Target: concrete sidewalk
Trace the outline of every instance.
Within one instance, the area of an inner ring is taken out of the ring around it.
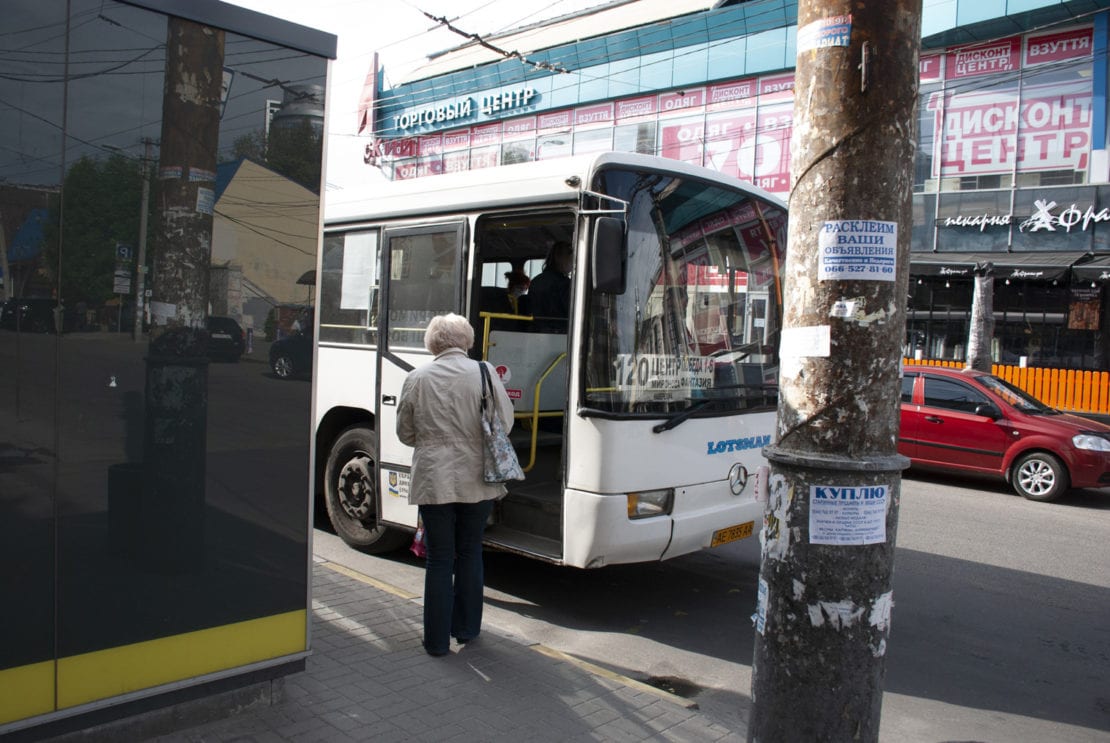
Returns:
[[[267,704],[257,704],[229,717],[189,727],[162,724],[156,736],[149,725],[127,728],[127,721],[63,737],[67,740],[154,740],[167,742],[258,741],[525,741],[743,741],[746,731],[726,729],[703,716],[691,702],[546,648],[484,628],[481,637],[441,658],[428,657],[421,645],[422,606],[419,598],[317,557],[314,567],[312,650],[304,672],[285,677]]]

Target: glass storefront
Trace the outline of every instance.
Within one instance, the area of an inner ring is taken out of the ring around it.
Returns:
[[[322,96],[335,38],[312,31],[312,52],[219,29],[219,7],[209,26],[112,0],[75,0],[61,4],[18,0],[5,4],[5,32],[0,38],[6,73],[0,77],[0,225],[4,229],[0,336],[0,604],[8,608],[0,651],[0,733],[8,723],[303,653],[307,643],[310,384],[280,380],[268,371],[267,348],[288,320],[282,310],[311,303],[311,289],[296,279],[315,268],[320,218],[321,150]],[[163,342],[181,327],[201,344],[187,353]],[[302,120],[276,124],[292,99]]]

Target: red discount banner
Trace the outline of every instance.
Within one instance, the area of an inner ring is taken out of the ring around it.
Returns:
[[[1092,108],[1091,90],[1082,83],[1058,83],[1051,85],[1026,87],[1019,96],[1017,87],[977,92],[931,96],[927,106],[933,111],[936,130],[934,141],[933,176],[1004,174],[1012,171],[1016,164],[1018,171],[1060,170],[1084,170],[1088,165]]]

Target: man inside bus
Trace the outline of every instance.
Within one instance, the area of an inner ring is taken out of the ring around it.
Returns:
[[[525,314],[525,310],[529,308],[527,302],[527,295],[531,281],[522,269],[515,269],[505,273],[507,284],[506,292],[514,314]]]
[[[532,280],[528,294],[531,314],[535,319],[533,326],[535,330],[547,332],[566,332],[570,306],[571,280],[569,275],[573,267],[573,253],[570,243],[561,241],[553,244],[547,255],[542,272]]]

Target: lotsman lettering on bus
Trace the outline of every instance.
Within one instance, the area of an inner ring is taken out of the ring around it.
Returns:
[[[757,436],[740,439],[719,440],[715,442],[711,441],[707,442],[707,455],[713,455],[729,452],[756,449],[760,449],[771,444],[771,435],[764,436]]]

